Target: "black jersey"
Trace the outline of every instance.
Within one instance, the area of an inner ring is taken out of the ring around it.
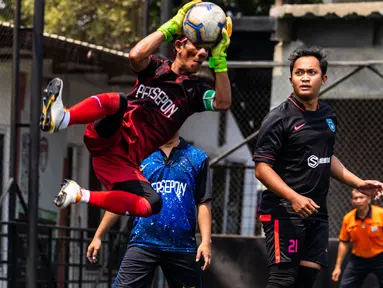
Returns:
[[[319,100],[317,111],[307,111],[302,103],[300,103],[292,94],[287,100],[268,113],[262,123],[253,159],[256,162],[264,162],[272,165],[274,170],[288,186],[298,193],[314,200],[320,207],[317,215],[321,217],[327,217],[326,198],[328,192],[330,179],[331,161],[334,149],[336,126],[336,118],[331,106]],[[279,197],[267,189],[262,195],[261,207],[261,214],[271,214],[277,218],[298,216],[292,209],[289,201]]]

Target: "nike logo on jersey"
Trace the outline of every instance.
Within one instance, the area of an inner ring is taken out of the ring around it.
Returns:
[[[141,173],[149,164],[149,163],[145,165],[140,167],[139,169]]]
[[[296,124],[294,127],[295,132],[296,131],[300,130],[303,126],[305,126],[306,123],[304,123],[298,126]]]

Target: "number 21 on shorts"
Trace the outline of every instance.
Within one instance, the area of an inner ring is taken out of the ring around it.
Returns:
[[[288,252],[291,253],[297,253],[298,251],[298,239],[290,239],[289,241]]]

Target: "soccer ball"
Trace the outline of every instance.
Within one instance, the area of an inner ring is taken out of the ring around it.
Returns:
[[[196,5],[191,9],[189,11],[185,17],[183,24],[183,30],[185,35],[192,43],[202,47],[210,47],[217,43],[221,38],[221,34],[222,30],[226,25],[226,16],[224,11],[217,5],[213,3],[207,2],[201,2]]]

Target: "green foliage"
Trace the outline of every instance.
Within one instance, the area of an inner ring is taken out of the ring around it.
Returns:
[[[269,11],[271,7],[275,2],[275,0],[205,0],[206,2],[210,1],[222,7],[225,12],[230,11],[234,16],[238,15],[249,16],[264,16],[269,15]],[[291,4],[303,4],[322,3],[322,0],[284,0],[284,2]],[[183,3],[187,2],[187,0],[174,0],[175,6],[179,6]]]
[[[138,41],[143,36],[144,18],[144,0],[45,0],[45,32],[56,34],[71,38],[121,50],[128,50],[130,46]],[[234,17],[242,15],[250,16],[263,15],[268,15],[270,7],[274,4],[275,0],[209,0],[221,6],[227,13],[229,10]],[[161,0],[150,0],[149,15],[149,31],[152,32],[160,25],[160,12]],[[35,0],[22,0],[22,23],[24,26],[31,27],[33,22],[33,5]],[[13,0],[0,0],[0,21],[8,21],[13,22]],[[175,14],[180,7],[190,0],[173,0],[173,14]],[[288,1],[298,4],[307,3],[319,3],[323,0],[292,0]]]
[[[12,22],[13,20],[13,13],[12,0],[0,0],[0,22]]]
[[[143,33],[143,14],[144,12],[142,0],[45,0],[45,32],[56,34],[71,38],[117,49],[124,50],[141,38]],[[22,23],[24,26],[31,27],[33,23],[33,12],[34,0],[22,0]],[[9,21],[13,22],[13,12],[7,13],[3,13],[4,9],[0,11],[0,21]],[[12,0],[0,0],[8,3],[6,9],[12,9],[11,4]],[[1,17],[7,15],[9,17]]]
[[[141,1],[137,0],[69,0],[65,1],[61,0],[47,0],[45,12],[45,31],[49,33],[56,33],[68,37],[122,50],[130,46],[131,43],[136,42],[141,35],[142,28],[141,19],[142,9],[139,5]],[[34,0],[25,0],[25,2],[30,1]]]

